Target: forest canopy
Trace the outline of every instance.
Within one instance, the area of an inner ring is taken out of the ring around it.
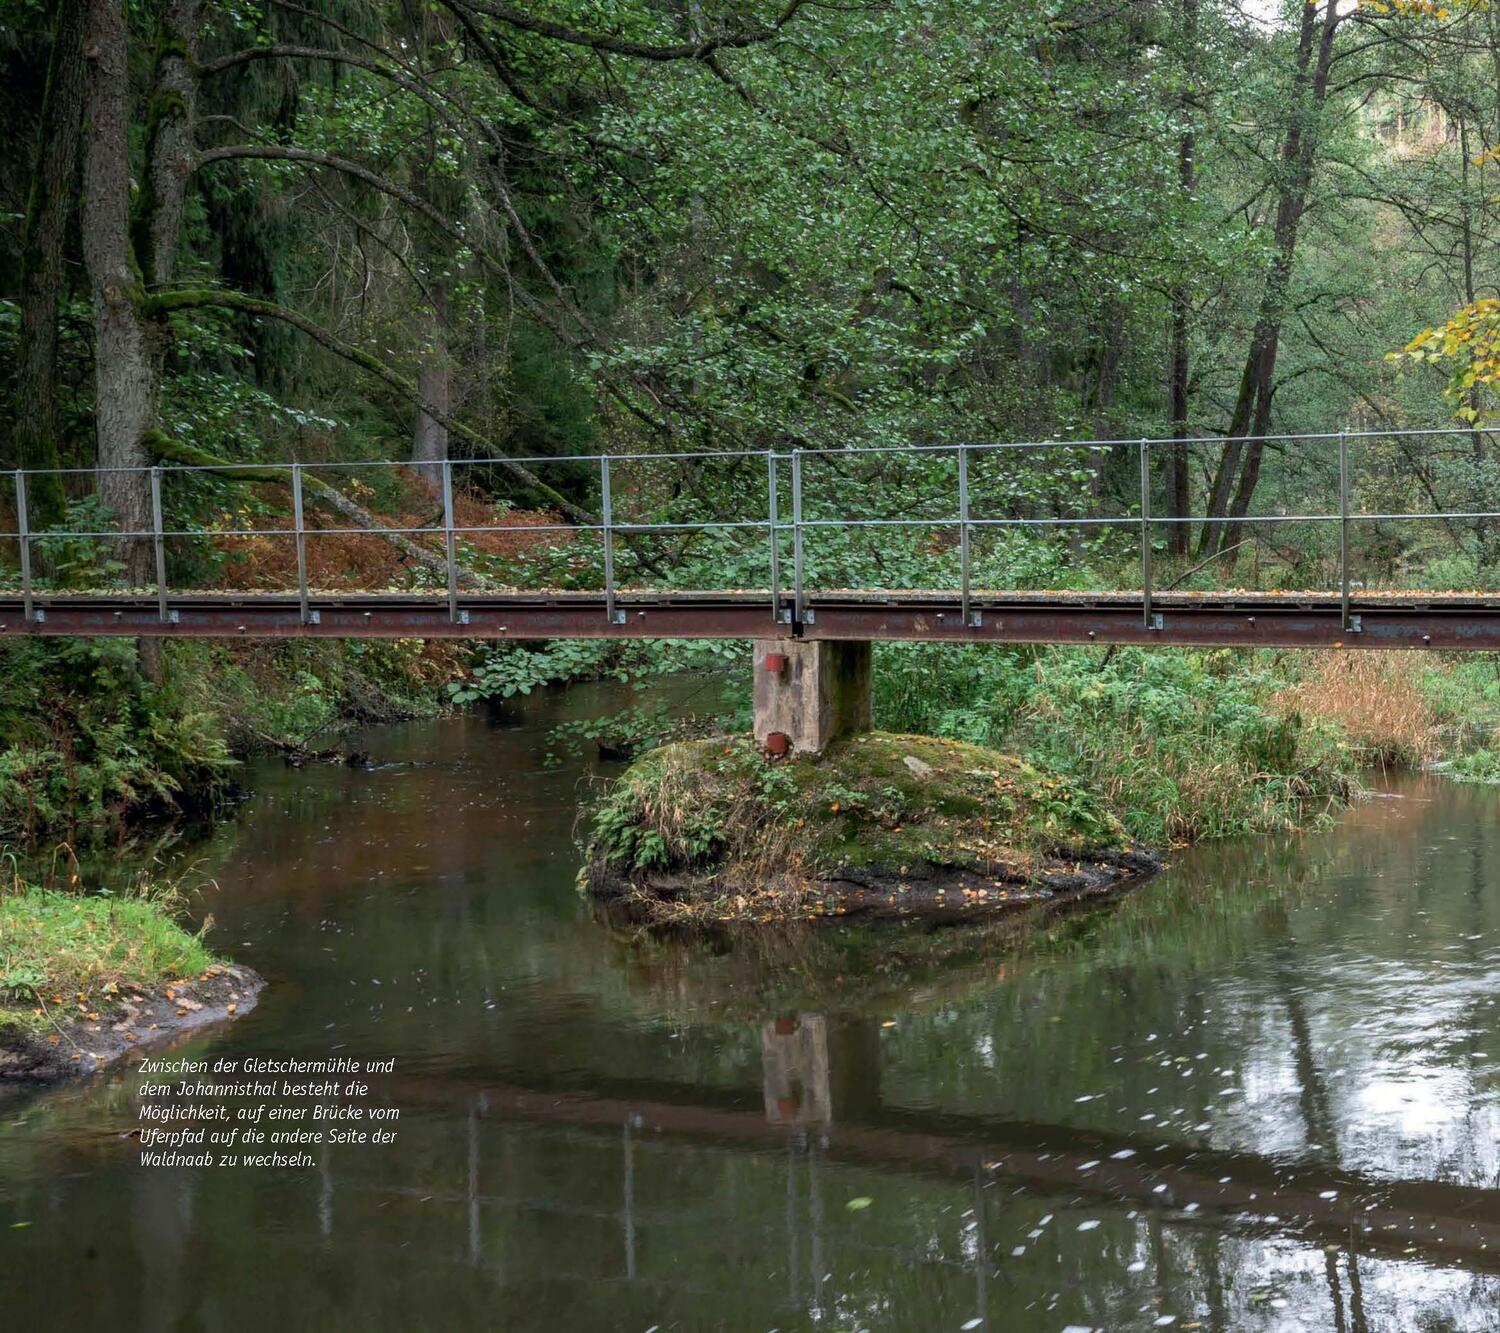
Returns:
[[[1234,558],[1245,539],[1238,520],[1317,464],[1262,435],[1484,422],[1496,362],[1496,152],[1500,147],[1500,18],[1488,4],[1064,0],[1028,6],[961,0],[290,0],[212,5],[193,0],[2,0],[7,136],[0,148],[4,467],[138,467],[159,462],[222,465],[225,484],[265,480],[256,463],[389,458],[431,467],[449,457],[495,461],[476,474],[487,497],[579,520],[595,512],[597,479],[587,467],[539,467],[513,460],[610,452],[755,451],[1028,439],[1225,438],[1227,446],[1177,445],[1161,456],[1155,513],[1202,517],[1163,536],[1178,554]],[[1479,431],[1442,443],[1391,442],[1412,491],[1462,506],[1490,493],[1489,439]],[[1131,465],[1107,459],[1039,469],[994,498],[1018,512],[1087,501],[1120,512]],[[57,476],[32,478],[27,501],[35,531],[93,504],[130,530],[150,526],[143,478],[107,473],[96,496]],[[311,498],[358,520],[362,497],[331,482]],[[149,582],[144,545],[123,553],[125,576]],[[732,508],[733,492],[695,497],[702,511]],[[662,496],[708,483],[657,478]]]

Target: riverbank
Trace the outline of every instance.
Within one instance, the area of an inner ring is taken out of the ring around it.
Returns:
[[[136,1049],[208,1023],[231,1018],[252,1008],[264,983],[256,973],[213,956],[199,934],[189,933],[178,921],[180,903],[172,891],[144,886],[124,896],[95,896],[19,883],[0,895],[0,1082],[51,1082],[92,1073]]]
[[[955,740],[874,732],[840,739],[821,755],[772,759],[745,737],[678,742],[645,754],[618,780],[594,815],[583,878],[589,893],[649,921],[751,922],[822,916],[973,918],[1060,898],[1100,894],[1159,868],[1159,860],[1130,842],[1123,825],[1087,788],[997,751]]]
[[[237,643],[195,640],[161,642],[154,675],[145,668],[137,642],[127,639],[54,640],[28,639],[0,644],[0,842],[27,844],[47,837],[95,843],[154,819],[214,816],[235,796],[241,761],[258,754],[327,747],[344,727],[434,715],[441,710],[441,688],[455,670],[452,647],[411,642],[267,641]]]

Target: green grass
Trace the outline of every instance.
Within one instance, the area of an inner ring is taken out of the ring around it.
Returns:
[[[1482,748],[1458,757],[1444,767],[1442,771],[1455,781],[1472,784],[1487,785],[1500,784],[1500,752],[1489,748]]]
[[[1070,779],[1044,773],[1022,760],[964,741],[873,732],[838,741],[821,756],[771,761],[747,739],[677,742],[645,755],[617,782],[595,815],[589,855],[592,876],[654,872],[721,875],[751,885],[792,872],[820,876],[867,869],[899,874],[922,863],[984,874],[1003,869],[1023,872],[1041,857],[1073,858],[1126,841],[1124,826],[1084,787]]]
[[[149,987],[174,978],[196,976],[218,961],[198,936],[180,926],[181,898],[174,889],[145,885],[125,896],[89,895],[18,882],[0,896],[0,1007],[0,1020],[45,1022],[46,1010],[56,1005],[91,1007],[106,1002],[125,987]]]

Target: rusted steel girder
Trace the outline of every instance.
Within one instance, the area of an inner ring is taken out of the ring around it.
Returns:
[[[1456,596],[1382,597],[1345,609],[1337,595],[1249,594],[1212,598],[1154,597],[1149,629],[1139,594],[971,595],[967,618],[958,592],[806,593],[803,620],[796,625],[774,618],[768,593],[616,593],[613,619],[603,593],[464,593],[451,611],[446,597],[384,594],[313,595],[305,610],[295,594],[187,594],[171,597],[166,620],[154,594],[36,596],[30,620],[20,597],[0,594],[0,636],[256,637],[553,639],[788,638],[835,640],[1331,648],[1395,648],[1500,651],[1500,600]]]
[[[1419,605],[1386,602],[1370,607],[1354,606],[1346,628],[1341,600],[1259,599],[1247,602],[1164,605],[1158,596],[1151,629],[1146,627],[1140,600],[993,603],[979,607],[978,623],[966,622],[958,599],[946,606],[930,602],[866,604],[809,600],[809,616],[799,631],[804,638],[982,643],[1120,644],[1191,647],[1196,646],[1381,649],[1500,650],[1500,603],[1434,601]]]
[[[97,596],[36,599],[40,619],[26,621],[20,599],[0,597],[0,635],[260,638],[443,638],[512,639],[603,638],[620,639],[765,638],[792,635],[792,626],[774,622],[768,597],[743,601],[700,599],[619,600],[624,622],[609,617],[604,594],[560,598],[554,594],[461,597],[455,616],[445,599],[380,595],[309,598],[306,618],[296,595],[246,595],[235,597],[173,597],[167,622],[162,620],[155,598]]]

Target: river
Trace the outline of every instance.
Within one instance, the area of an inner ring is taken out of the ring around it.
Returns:
[[[547,727],[610,703],[608,686],[536,698],[509,723],[480,716],[386,728],[358,737],[377,767],[252,765],[244,808],[172,860],[201,878],[215,946],[262,971],[270,984],[255,1012],[178,1048],[197,1055],[396,1058],[386,1090],[402,1110],[397,1148],[324,1147],[314,1169],[144,1170],[136,1163],[134,1073],[0,1101],[0,1328],[58,1330],[309,1328],[572,1330],[834,1330],[1477,1329],[1500,1328],[1500,808],[1494,791],[1405,779],[1316,835],[1192,849],[1134,895],[1019,940],[1010,928],[834,927],[714,940],[645,938],[596,920],[575,891],[574,829],[585,766],[545,766]]]

